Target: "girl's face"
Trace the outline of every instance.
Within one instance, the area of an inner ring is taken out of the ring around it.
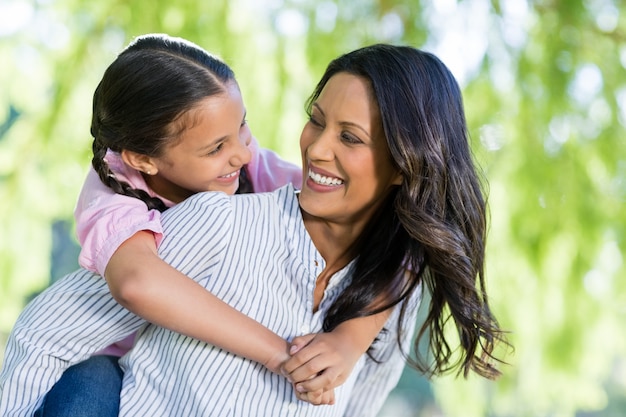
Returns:
[[[299,199],[302,210],[310,215],[329,222],[355,225],[367,222],[393,186],[401,184],[402,178],[399,172],[393,165],[383,132],[378,107],[370,91],[369,83],[366,79],[346,73],[338,73],[330,78],[312,107],[310,119],[304,127],[300,142],[302,152],[304,181]]]
[[[251,153],[248,147],[251,140],[251,133],[245,119],[246,113],[239,87],[234,82],[227,84],[226,93],[205,98],[193,109],[182,115],[181,120],[173,123],[172,129],[184,128],[173,143],[165,148],[162,156],[151,158],[157,174],[145,176],[148,184],[156,193],[176,203],[181,201],[196,193],[206,191],[220,191],[233,195],[238,188],[241,168],[251,160]]]

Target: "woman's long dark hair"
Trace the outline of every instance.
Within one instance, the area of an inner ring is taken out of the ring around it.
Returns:
[[[493,378],[500,374],[493,364],[495,342],[505,339],[490,309],[485,288],[484,271],[486,228],[486,205],[479,175],[471,153],[460,88],[448,68],[434,55],[411,47],[378,44],[353,51],[332,61],[306,105],[309,110],[330,78],[341,71],[367,79],[379,108],[385,135],[392,160],[403,176],[403,184],[394,190],[359,240],[357,261],[351,284],[329,311],[325,319],[324,328],[329,331],[345,320],[377,313],[406,299],[422,284],[430,292],[431,300],[426,320],[419,331],[415,341],[416,359],[407,358],[411,364],[428,375],[438,374],[457,369],[466,377],[471,369],[483,376]],[[461,352],[457,358],[444,330],[449,318],[454,322],[460,340]],[[427,335],[433,360],[426,360],[417,348],[421,339]],[[404,302],[398,326],[398,335],[402,334],[401,322],[406,310]],[[386,298],[383,306],[380,301],[381,293]]]
[[[105,72],[93,95],[93,111],[91,127],[93,156],[92,164],[102,182],[118,193],[138,198],[144,201],[150,209],[166,210],[166,206],[160,199],[152,197],[142,190],[132,188],[128,183],[118,180],[109,168],[104,158],[108,149],[118,153],[124,149],[148,156],[161,156],[165,145],[173,143],[189,121],[180,117],[204,99],[225,92],[225,83],[236,82],[233,70],[221,60],[189,41],[161,34],[151,34],[138,37],[123,50]],[[243,169],[240,190],[250,188]]]

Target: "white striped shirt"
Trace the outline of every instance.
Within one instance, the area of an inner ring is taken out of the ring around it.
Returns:
[[[66,367],[142,326],[134,349],[120,361],[125,371],[121,402],[120,416],[307,416],[315,417],[354,416],[375,416],[400,376],[405,363],[396,344],[396,310],[374,346],[375,356],[385,362],[377,364],[365,355],[358,362],[348,380],[335,391],[336,404],[332,406],[316,406],[297,400],[290,383],[283,377],[272,373],[260,364],[233,355],[213,346],[145,322],[124,309],[113,300],[103,279],[84,271],[79,271],[53,285],[25,309],[11,334],[0,379],[0,416],[29,416]],[[159,250],[162,258],[228,303],[261,323],[285,339],[321,330],[324,314],[349,283],[353,263],[331,277],[318,311],[313,314],[313,291],[317,277],[326,264],[305,230],[293,186],[286,186],[273,193],[230,197],[220,193],[197,194],[163,214],[164,238]],[[410,314],[405,325],[405,349],[411,339],[415,314]],[[218,316],[206,320],[220,320]]]

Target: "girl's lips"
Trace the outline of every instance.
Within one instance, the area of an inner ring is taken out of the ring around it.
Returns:
[[[217,177],[216,180],[220,182],[226,183],[230,183],[238,179],[240,174],[240,170],[239,170],[232,172],[232,173]]]
[[[239,170],[233,172],[232,173],[221,176],[219,177],[222,178],[229,178],[235,176],[239,173]]]

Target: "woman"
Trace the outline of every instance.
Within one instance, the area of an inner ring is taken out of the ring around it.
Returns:
[[[392,308],[392,314],[367,355],[361,357],[344,384],[336,390],[336,405],[316,407],[299,401],[289,382],[259,365],[206,344],[153,325],[146,324],[117,305],[99,279],[83,271],[54,285],[27,308],[13,331],[7,351],[9,366],[0,379],[10,381],[3,390],[1,404],[17,402],[20,368],[38,369],[36,364],[51,368],[41,373],[48,382],[65,366],[141,327],[134,349],[121,360],[125,373],[119,415],[247,415],[374,416],[400,376],[410,344],[417,300],[423,285],[432,293],[429,314],[414,343],[429,330],[433,363],[417,362],[418,368],[432,375],[452,369],[493,377],[499,374],[492,365],[492,349],[502,334],[489,308],[483,283],[485,204],[470,153],[460,90],[449,70],[433,55],[408,47],[374,45],[343,55],[330,64],[308,103],[310,118],[301,135],[304,181],[299,195],[290,185],[270,194],[228,196],[218,193],[200,193],[163,214],[164,239],[158,252],[163,259],[230,304],[286,339],[316,330],[330,331],[346,320],[366,316]],[[61,302],[70,325],[38,330],[39,309]],[[451,346],[444,332],[448,309],[460,338],[461,353],[457,362],[451,362]],[[300,358],[297,354],[283,365],[287,371],[297,372]],[[20,363],[20,356],[38,362],[34,365]],[[324,345],[323,334],[310,343]],[[261,282],[255,276],[276,277]],[[30,352],[21,356],[20,348]],[[74,343],[59,343],[70,338]]]

